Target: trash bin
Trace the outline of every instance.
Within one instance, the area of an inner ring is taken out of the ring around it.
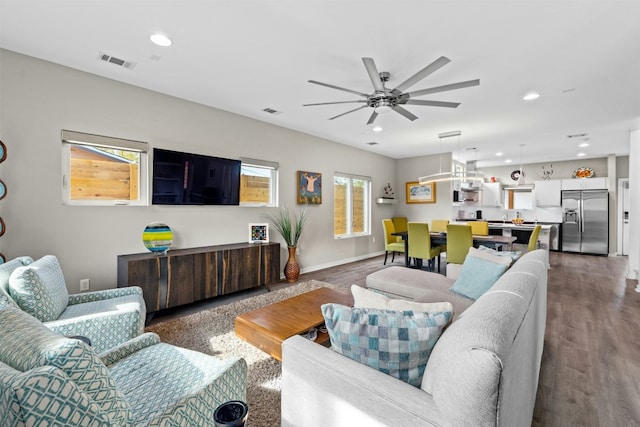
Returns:
[[[214,422],[216,427],[244,427],[245,424],[248,417],[248,407],[246,403],[241,401],[229,401],[220,405],[214,412]]]

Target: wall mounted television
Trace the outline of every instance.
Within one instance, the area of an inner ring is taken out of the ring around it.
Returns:
[[[241,172],[241,161],[203,155],[153,148],[152,189],[152,204],[161,205],[239,205],[240,178]]]

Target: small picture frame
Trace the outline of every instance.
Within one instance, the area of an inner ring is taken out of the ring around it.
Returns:
[[[268,223],[249,223],[249,243],[269,243],[268,234],[268,230],[269,226]]]
[[[436,203],[436,189],[435,182],[425,184],[421,184],[418,182],[406,182],[406,204],[421,203]]]

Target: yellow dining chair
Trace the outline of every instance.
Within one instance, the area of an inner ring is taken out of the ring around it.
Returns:
[[[474,235],[485,235],[485,236],[489,234],[489,223],[485,221],[471,221],[466,223],[466,224],[471,226],[473,236]]]
[[[447,225],[449,224],[449,220],[439,219],[435,219],[431,221],[431,225],[430,230],[432,232],[447,232]]]
[[[431,225],[430,230],[432,232],[442,232],[446,233],[447,229],[447,225],[449,224],[449,220],[441,219],[435,219],[431,221]],[[445,244],[443,245],[438,245],[439,248],[441,253],[445,253],[446,251],[447,245]]]
[[[391,219],[383,219],[382,222],[384,231],[385,247],[385,254],[384,265],[386,265],[388,253],[391,252],[392,254],[392,262],[394,262],[395,254],[396,252],[405,253],[405,245],[403,241],[398,242],[396,238],[398,237],[391,234],[395,232],[395,228]]]
[[[473,239],[471,226],[465,225],[449,224],[447,227],[447,263],[459,264],[463,264],[470,247],[473,247]]]
[[[394,228],[396,232],[406,232],[407,230],[408,219],[405,217],[393,217],[392,220]],[[403,242],[402,238],[398,236],[395,236],[397,241],[402,242]]]
[[[440,272],[440,251],[439,247],[431,247],[431,237],[429,233],[429,227],[427,223],[409,222],[408,227],[409,257],[415,259],[415,264],[420,270],[422,267],[423,258],[428,260],[428,269],[435,272],[435,257],[438,257],[438,272]]]
[[[538,239],[540,233],[541,227],[540,225],[536,225],[530,237],[528,244],[528,251],[532,251],[536,249],[537,249]]]

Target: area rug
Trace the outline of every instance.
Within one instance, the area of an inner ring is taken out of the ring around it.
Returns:
[[[329,284],[324,282],[312,280],[274,291],[269,292],[176,318],[170,318],[166,320],[158,319],[151,325],[147,327],[147,331],[157,333],[163,342],[198,351],[222,358],[237,356],[243,357],[248,365],[247,392],[247,401],[250,413],[247,425],[253,427],[280,426],[280,400],[281,366],[280,362],[253,346],[235,336],[234,329],[234,320],[237,315],[322,287],[328,287],[346,292],[351,292],[348,287]]]

